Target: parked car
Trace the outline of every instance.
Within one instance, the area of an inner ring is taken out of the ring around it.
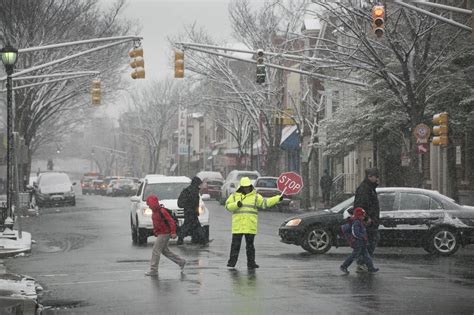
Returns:
[[[258,177],[255,182],[254,186],[257,192],[261,195],[266,198],[281,194],[277,187],[277,183],[278,177]],[[291,196],[287,195],[283,195],[283,200],[277,205],[268,210],[276,209],[274,210],[285,211],[296,210],[295,208],[298,203],[293,200]]]
[[[254,182],[261,174],[257,171],[252,171],[232,170],[228,175],[225,181],[222,186],[221,190],[220,199],[220,203],[223,205],[229,196],[236,191],[239,186],[240,179],[243,177],[249,177]]]
[[[201,190],[201,193],[205,194],[209,194],[211,198],[218,200],[220,196],[221,191],[224,180],[221,173],[220,172],[208,171],[201,171],[196,174],[196,176],[200,178],[204,183],[204,184]]]
[[[381,211],[379,229],[381,238],[378,246],[404,246],[421,247],[430,253],[435,253],[445,256],[454,254],[459,247],[474,243],[474,207],[459,205],[449,198],[435,191],[413,188],[377,188]],[[327,252],[332,246],[346,246],[346,241],[339,237],[339,227],[349,215],[348,211],[353,207],[354,196],[329,209],[303,214],[285,220],[278,231],[282,242],[301,246],[308,252],[320,254]]]
[[[76,203],[75,194],[73,187],[77,183],[72,183],[66,173],[56,172],[48,172],[39,174],[37,181],[34,183],[32,200],[32,204],[41,207],[49,205],[66,205],[75,206]]]
[[[107,186],[106,185],[103,180],[95,179],[97,180],[92,180],[92,185],[93,191],[92,193],[96,195],[105,195]]]
[[[134,190],[134,181],[131,179],[125,178],[121,179],[112,180],[107,188],[106,193],[109,196],[129,196],[133,195],[135,191]]]
[[[177,205],[177,200],[181,191],[191,183],[191,179],[184,176],[147,176],[142,181],[136,195],[131,197],[130,219],[132,239],[133,244],[141,245],[146,244],[148,237],[153,235],[153,226],[151,218],[152,210],[147,206],[146,201],[147,197],[151,195],[156,195],[163,206],[173,211],[179,222],[178,228],[183,224],[184,218],[184,210]],[[210,195],[202,195],[199,208],[199,221],[206,231],[206,237],[209,238],[209,212],[203,201],[209,199]]]

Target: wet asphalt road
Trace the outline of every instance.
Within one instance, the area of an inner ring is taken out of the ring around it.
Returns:
[[[261,212],[259,218],[259,233],[256,239],[257,261],[261,268],[252,273],[247,270],[244,245],[235,271],[229,271],[226,267],[231,238],[229,213],[214,201],[207,202],[211,212],[211,236],[214,240],[208,248],[203,249],[191,244],[179,248],[172,242],[171,249],[189,261],[185,271],[182,275],[177,266],[162,256],[159,280],[145,277],[152,249],[153,237],[148,238],[148,247],[132,246],[129,223],[129,199],[121,197],[78,196],[76,207],[41,209],[39,216],[22,219],[23,229],[31,233],[35,242],[31,255],[7,260],[9,271],[32,276],[45,288],[40,301],[46,308],[46,314],[273,314],[416,313],[450,314],[455,313],[474,314],[474,246],[461,249],[453,257],[434,257],[417,248],[379,248],[374,261],[381,270],[377,275],[352,273],[348,276],[342,275],[337,268],[349,252],[349,248],[332,249],[325,255],[309,255],[299,247],[279,243],[278,227],[289,214],[272,212]]]

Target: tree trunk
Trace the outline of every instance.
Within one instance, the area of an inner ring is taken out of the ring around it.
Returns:
[[[311,187],[310,183],[311,181],[309,171],[309,160],[305,162],[301,161],[301,173],[304,185],[302,191],[301,207],[304,209],[308,209],[311,205],[310,187]]]

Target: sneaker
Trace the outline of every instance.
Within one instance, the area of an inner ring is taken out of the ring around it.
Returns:
[[[356,272],[359,273],[364,273],[368,272],[368,267],[366,265],[362,264],[358,264],[357,267]]]
[[[340,270],[345,274],[346,274],[346,275],[350,273],[347,268],[348,267],[340,266]]]
[[[145,276],[156,277],[158,276],[158,273],[157,272],[149,271],[145,273]]]
[[[369,270],[368,269],[368,273],[373,274],[378,272],[379,270],[379,268],[374,268]]]
[[[230,268],[235,268],[235,264],[227,263],[227,267]]]
[[[248,265],[248,269],[255,269],[260,268],[258,267],[260,266],[255,263]]]
[[[186,264],[186,261],[184,261],[180,266],[181,272],[183,272]]]

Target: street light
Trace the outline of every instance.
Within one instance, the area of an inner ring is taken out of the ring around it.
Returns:
[[[11,211],[12,204],[13,186],[12,158],[13,154],[13,137],[12,106],[12,75],[14,71],[14,67],[17,61],[18,50],[10,45],[6,45],[1,51],[2,63],[4,64],[7,75],[6,87],[7,91],[7,160],[7,174],[6,178],[7,186],[7,216],[11,217],[12,212]]]

